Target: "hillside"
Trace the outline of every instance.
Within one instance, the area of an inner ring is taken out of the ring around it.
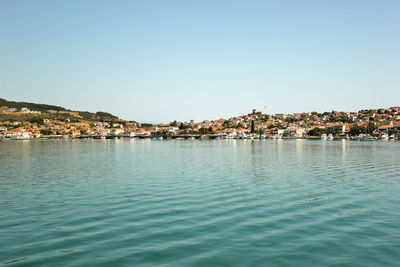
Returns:
[[[0,121],[13,120],[28,120],[36,118],[47,119],[56,119],[64,121],[68,119],[71,121],[79,122],[80,121],[119,121],[120,119],[112,114],[105,112],[101,112],[101,111],[94,113],[86,111],[74,111],[67,109],[63,107],[52,105],[23,102],[9,101],[5,99],[0,98]]]

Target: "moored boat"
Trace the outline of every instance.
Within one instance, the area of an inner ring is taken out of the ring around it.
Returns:
[[[368,134],[361,134],[358,136],[358,140],[363,141],[372,141],[374,140],[372,136]]]

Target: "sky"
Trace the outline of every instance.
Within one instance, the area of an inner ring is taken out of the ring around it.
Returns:
[[[272,1],[240,0],[165,1],[145,0],[139,1],[103,0],[35,0],[0,0],[0,99],[59,105],[74,110],[107,111],[123,119],[154,123],[225,118],[250,113],[253,107],[269,114],[336,110],[347,111],[400,105],[400,1],[396,0],[330,0],[299,1],[279,0]]]

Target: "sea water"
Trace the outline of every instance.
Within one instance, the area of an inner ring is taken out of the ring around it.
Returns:
[[[4,141],[0,142],[0,263],[16,266],[398,266],[400,261],[400,143],[390,142],[263,140],[133,140],[116,140]]]

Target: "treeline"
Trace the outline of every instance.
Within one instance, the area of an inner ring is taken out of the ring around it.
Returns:
[[[352,136],[356,136],[360,134],[371,134],[378,128],[378,126],[371,122],[366,125],[362,126],[357,125],[353,125],[350,129],[348,133],[348,134]],[[311,136],[319,136],[323,134],[330,134],[337,135],[341,133],[341,129],[337,127],[333,127],[325,128],[314,127],[314,128],[310,130],[307,134]]]
[[[26,102],[20,102],[10,101],[0,98],[0,107],[2,106],[6,106],[10,108],[15,108],[19,110],[22,108],[27,108],[31,110],[44,112],[48,110],[65,111],[70,111],[60,106],[59,106],[43,104],[30,103]]]
[[[100,111],[95,113],[90,112],[86,111],[73,111],[60,106],[22,102],[9,101],[5,99],[0,98],[0,107],[16,108],[19,112],[23,108],[27,108],[32,111],[39,111],[43,114],[37,115],[38,114],[31,115],[28,113],[23,116],[14,116],[11,114],[4,115],[0,115],[0,119],[7,120],[25,120],[29,121],[33,119],[39,121],[45,118],[48,119],[57,119],[63,121],[68,119],[72,122],[78,122],[82,120],[91,121],[116,121],[120,119],[118,117],[110,113]],[[78,117],[73,115],[68,112],[75,112],[80,116]],[[50,110],[58,111],[55,113],[48,113],[49,109]]]

